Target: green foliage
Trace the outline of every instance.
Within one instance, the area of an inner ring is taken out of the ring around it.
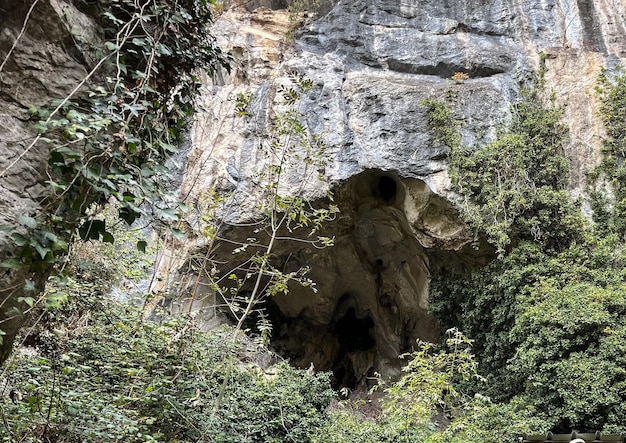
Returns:
[[[90,241],[73,244],[64,276],[51,280],[46,290],[47,304],[34,304],[37,320],[27,327],[21,341],[25,346],[16,351],[0,376],[0,383],[11,395],[0,399],[0,441],[123,442],[257,442],[308,441],[313,430],[325,426],[328,419],[325,410],[334,394],[327,373],[309,374],[282,362],[264,368],[254,362],[269,360],[268,352],[242,335],[235,335],[231,328],[202,333],[189,317],[146,316],[134,298],[123,302],[112,299],[107,293],[123,276],[131,280],[143,278],[150,263],[133,245],[143,240],[149,253],[153,247],[139,230],[114,230],[118,246]],[[126,247],[130,256],[120,258]]]
[[[236,104],[235,108],[237,117],[252,117],[248,109],[251,103],[254,98],[254,94],[250,93],[239,93],[236,98]]]
[[[557,255],[547,254],[539,244],[527,242],[520,244],[505,257],[486,266],[455,277],[440,275],[433,282],[433,309],[447,323],[455,323],[455,312],[464,312],[459,324],[476,337],[476,353],[480,356],[481,372],[489,375],[487,394],[499,401],[507,401],[518,396],[523,403],[545,412],[553,427],[564,432],[573,428],[612,431],[624,417],[622,405],[624,372],[623,351],[613,339],[624,334],[623,284],[626,280],[623,255],[616,251],[615,239],[596,240],[590,237],[584,244],[574,244]],[[577,380],[589,382],[586,386]]]
[[[326,424],[325,410],[334,394],[330,387],[328,374],[307,375],[305,371],[294,369],[285,362],[272,368],[272,374],[265,374],[258,369],[252,376],[240,370],[235,374],[226,394],[227,400],[217,415],[225,417],[219,419],[216,427],[219,431],[213,434],[218,441],[231,442],[275,442],[292,441],[303,442],[310,441],[312,432]]]
[[[57,257],[67,252],[68,245],[67,241],[62,238],[66,236],[59,236],[45,227],[41,226],[39,221],[32,217],[26,215],[22,215],[17,217],[17,224],[14,226],[2,226],[3,230],[11,231],[10,237],[15,247],[12,257],[0,263],[0,267],[12,269],[21,269],[27,265],[31,271],[40,272],[48,266],[56,261]]]
[[[493,403],[487,399],[478,398],[465,408],[463,415],[455,420],[445,429],[432,435],[427,443],[517,443],[521,435],[526,435],[540,433],[549,428],[549,423],[544,419],[543,411],[539,408],[535,409],[518,400],[507,403]]]
[[[459,131],[460,127],[459,122],[455,120],[450,106],[446,102],[430,98],[426,98],[419,103],[427,108],[428,121],[435,134],[435,138],[434,143],[438,145],[445,145],[452,149],[458,149],[461,143],[461,139]],[[452,99],[451,95],[449,98]]]
[[[259,142],[259,150],[263,157],[264,168],[252,178],[258,187],[253,196],[258,203],[253,235],[244,239],[228,240],[236,245],[227,263],[217,263],[218,260],[205,260],[224,248],[218,235],[225,231],[224,218],[228,216],[223,209],[232,207],[232,202],[239,198],[238,190],[227,196],[212,190],[205,194],[199,208],[203,215],[200,230],[205,236],[207,247],[201,254],[203,276],[228,307],[228,313],[237,320],[237,331],[254,316],[257,320],[257,328],[266,342],[272,329],[264,313],[264,302],[268,297],[288,293],[292,284],[307,287],[316,292],[315,283],[308,277],[309,267],[305,263],[293,270],[285,271],[285,263],[277,252],[287,243],[296,241],[300,244],[320,248],[332,246],[334,239],[321,235],[324,224],[334,219],[338,209],[333,203],[331,192],[327,194],[327,200],[315,205],[305,197],[311,186],[326,187],[323,171],[327,161],[325,153],[326,147],[323,134],[315,134],[308,125],[307,116],[302,110],[302,99],[316,88],[314,81],[294,72],[287,82],[278,85],[279,111],[266,121],[251,121],[258,127],[268,128]],[[248,110],[254,99],[253,94],[240,94],[235,105],[235,115],[250,117]],[[296,173],[299,179],[297,183],[291,181]]]
[[[477,372],[477,365],[471,352],[471,341],[457,330],[451,328],[448,332],[445,346],[435,352],[435,347],[432,343],[418,342],[418,350],[405,356],[411,358],[409,364],[403,368],[404,376],[396,383],[388,389],[383,408],[383,416],[401,420],[397,427],[407,432],[411,429],[420,430],[428,429],[438,413],[448,417],[453,417],[465,408],[471,399],[466,393],[459,389],[459,381],[466,381],[472,379],[482,379]],[[413,436],[406,441],[412,441],[417,437]]]
[[[20,394],[21,400],[13,402],[6,396],[0,402],[0,412],[4,418],[4,441],[54,441],[109,442],[118,441],[133,442],[172,441],[183,442],[250,442],[309,441],[310,432],[326,423],[325,410],[333,394],[326,374],[311,375],[281,363],[264,370],[254,364],[241,366],[231,357],[252,358],[257,350],[246,342],[233,343],[229,338],[233,332],[226,330],[204,333],[197,330],[191,321],[183,318],[158,322],[142,319],[142,313],[135,307],[101,300],[100,309],[81,319],[82,327],[57,334],[49,334],[50,345],[35,352],[21,354],[7,369],[8,377],[3,381]],[[227,370],[232,372],[225,396],[226,400],[214,414],[212,407],[216,401],[219,386]]]
[[[201,68],[213,72],[222,67],[228,68],[228,58],[219,50],[206,30],[211,21],[209,2],[202,0],[143,2],[135,0],[103,1],[100,6],[105,10],[102,18],[106,40],[103,48],[94,48],[102,54],[101,62],[93,69],[104,66],[99,75],[105,80],[41,108],[33,107],[31,113],[42,140],[51,146],[47,167],[49,192],[43,202],[44,208],[40,217],[17,222],[27,229],[16,229],[12,237],[17,247],[14,258],[4,266],[36,266],[38,262],[53,263],[58,256],[66,251],[66,243],[77,228],[81,239],[99,239],[112,243],[114,239],[109,226],[103,221],[93,217],[93,207],[114,199],[117,203],[120,218],[129,224],[148,212],[157,219],[166,222],[178,220],[180,209],[162,185],[170,173],[164,165],[167,158],[177,151],[192,113],[199,84],[194,72]]]
[[[71,300],[74,307],[81,305],[85,309],[95,309],[98,305],[98,297],[106,297],[111,288],[121,284],[135,286],[139,280],[147,277],[148,271],[153,263],[157,245],[147,238],[141,230],[130,228],[118,221],[115,225],[111,223],[111,232],[117,239],[116,244],[98,242],[93,240],[73,242],[62,266],[50,279],[44,290],[40,294],[32,280],[26,280],[22,295],[17,300],[21,305],[5,310],[6,316],[32,314],[47,323],[54,323],[65,316],[72,317],[73,312],[67,310],[65,306]],[[100,219],[94,220],[101,223],[110,223],[115,217],[113,206],[99,214]],[[143,250],[136,248],[140,242],[144,245]],[[134,291],[130,291],[135,297]]]
[[[418,350],[404,357],[410,359],[400,380],[386,389],[387,396],[382,399],[382,414],[375,419],[365,417],[360,411],[358,402],[350,409],[350,402],[342,402],[334,412],[328,429],[324,429],[314,438],[313,442],[344,443],[366,440],[380,442],[402,442],[447,443],[466,442],[485,443],[516,442],[520,434],[533,432],[540,433],[547,429],[548,425],[541,417],[537,410],[519,401],[503,404],[495,403],[485,396],[472,394],[463,383],[470,380],[485,381],[477,372],[477,364],[471,351],[472,341],[457,330],[448,330],[446,342],[440,347],[424,342],[418,343]]]
[[[359,407],[363,406],[362,402],[341,401],[330,413],[329,421],[325,427],[318,429],[312,438],[312,442],[317,443],[351,443],[365,441],[380,442],[380,443],[389,441],[386,427],[382,425],[374,419],[366,416],[360,411]]]
[[[113,213],[114,209],[109,207],[105,210],[103,218],[111,224],[110,230],[115,239],[115,243],[106,242],[99,244],[92,242],[81,245],[80,249],[92,249],[94,254],[81,261],[79,254],[73,260],[91,266],[103,266],[109,275],[120,276],[114,280],[116,284],[122,279],[137,281],[148,277],[149,271],[154,262],[159,240],[152,238],[148,238],[142,229],[127,226],[119,222],[114,223],[115,217]]]
[[[543,404],[547,415],[560,418],[562,429],[602,429],[609,432],[621,430],[626,417],[623,400],[626,395],[626,364],[624,340],[626,336],[626,324],[623,320],[626,310],[626,288],[625,284],[602,286],[588,282],[579,282],[575,280],[571,283],[555,278],[549,278],[536,285],[528,296],[522,300],[524,308],[510,335],[520,344],[509,368],[522,382],[522,396],[535,405]]]
[[[568,161],[563,152],[563,141],[568,131],[560,121],[562,111],[551,104],[546,104],[537,90],[523,87],[520,101],[512,107],[512,119],[496,140],[482,148],[474,150],[454,149],[450,158],[451,177],[456,190],[466,198],[463,208],[463,215],[477,233],[484,233],[501,256],[510,245],[525,240],[537,242],[547,249],[558,251],[568,246],[571,241],[579,237],[583,228],[582,217],[577,207],[571,202],[566,189],[569,171]]]
[[[563,154],[563,142],[567,132],[560,122],[561,110],[542,101],[542,90],[523,89],[521,101],[513,107],[512,120],[496,141],[474,151],[455,149],[451,156],[451,175],[456,190],[465,197],[462,214],[479,236],[484,236],[496,247],[499,258],[480,268],[444,268],[432,279],[431,308],[446,325],[456,325],[476,340],[475,348],[482,373],[488,374],[487,395],[503,404],[510,402],[523,410],[542,411],[541,420],[554,430],[568,432],[574,429],[616,431],[625,419],[623,406],[625,374],[622,348],[618,344],[624,333],[624,257],[609,199],[600,187],[595,188],[592,202],[596,224],[588,224],[567,193],[568,164]],[[619,100],[604,102],[604,112],[614,104],[619,107]],[[471,409],[466,408],[467,417],[472,417]],[[475,441],[489,441],[483,436]],[[456,432],[453,424],[448,432]],[[616,119],[623,123],[623,114]]]
[[[610,76],[604,69],[599,76],[599,84],[597,90],[600,101],[600,114],[606,129],[606,136],[603,140],[603,157],[601,165],[591,174],[591,183],[596,187],[591,189],[591,200],[594,213],[594,220],[603,233],[618,233],[622,236],[626,231],[626,225],[624,221],[626,217],[626,169],[624,162],[626,155],[626,76],[623,72]],[[602,189],[602,179],[605,179],[613,192],[610,197]]]

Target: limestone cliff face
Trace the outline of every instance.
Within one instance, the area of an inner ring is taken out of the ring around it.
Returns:
[[[202,113],[197,114],[181,183],[181,195],[193,208],[211,189],[230,196],[236,204],[221,214],[225,223],[224,236],[232,240],[247,238],[254,229],[234,225],[255,220],[260,194],[257,178],[266,161],[258,148],[272,119],[281,110],[280,88],[289,85],[289,74],[295,71],[314,81],[316,87],[299,101],[311,132],[322,134],[327,145],[324,180],[304,184],[307,198],[321,202],[327,190],[333,191],[340,212],[335,221],[327,225],[325,234],[336,238],[335,247],[323,249],[280,244],[274,252],[286,270],[301,263],[311,266],[310,277],[317,282],[318,294],[294,286],[288,296],[272,298],[268,308],[275,325],[273,345],[299,365],[335,370],[336,384],[354,386],[375,371],[391,375],[398,369],[397,354],[409,348],[416,338],[436,339],[437,324],[427,313],[429,271],[445,251],[462,251],[471,239],[459,219],[446,170],[447,147],[435,141],[421,99],[453,97],[454,115],[462,121],[463,144],[479,146],[492,140],[518,94],[517,83],[538,68],[539,52],[547,54],[547,86],[566,107],[565,120],[571,129],[567,152],[572,164],[571,193],[578,194],[584,190],[585,171],[597,163],[602,132],[593,92],[599,69],[626,63],[626,0],[325,0],[318,16],[308,15],[293,37],[286,36],[294,26],[282,0],[244,1],[246,8],[228,3],[213,29],[224,47],[233,53],[237,64],[205,90]],[[80,39],[98,39],[98,30],[76,6],[90,3],[65,0],[0,1],[0,223],[13,222],[19,214],[38,212],[47,156],[44,146],[34,145],[28,106],[67,95],[87,74],[94,63],[74,47]],[[177,288],[186,307],[204,307],[207,326],[218,322],[213,295],[204,285],[193,259],[206,248],[198,214],[189,218],[189,240],[166,248],[161,257],[162,285],[154,290]],[[25,276],[9,272],[2,275],[0,302],[5,309],[19,295]],[[253,93],[246,117],[235,117],[238,94]],[[215,251],[218,262],[232,259],[226,242]],[[285,176],[286,184],[301,185],[302,177],[296,169]],[[0,231],[0,256],[10,247]],[[458,71],[470,77],[458,83],[450,79]],[[11,335],[16,324],[4,322],[0,326]]]
[[[423,98],[454,96],[454,115],[462,121],[463,144],[479,146],[495,138],[497,126],[507,119],[511,103],[518,97],[518,83],[538,68],[540,51],[547,55],[547,86],[566,107],[565,119],[571,131],[566,151],[572,163],[571,192],[578,195],[584,188],[585,172],[597,163],[602,132],[593,91],[600,67],[613,68],[626,60],[626,0],[448,0],[342,0],[324,4],[324,13],[299,29],[294,40],[284,38],[292,25],[286,11],[247,4],[247,9],[231,6],[222,13],[214,30],[238,60],[234,70],[204,92],[204,111],[197,116],[181,191],[192,205],[210,188],[233,193],[237,208],[224,215],[227,224],[254,221],[258,195],[255,180],[265,161],[258,147],[263,140],[257,125],[267,125],[280,107],[277,90],[288,83],[288,73],[295,71],[312,80],[318,86],[299,103],[313,133],[323,134],[327,144],[326,185],[306,188],[307,197],[316,200],[332,189],[341,212],[336,221],[327,226],[327,234],[336,236],[336,246],[322,250],[291,246],[276,250],[278,256],[312,266],[310,275],[317,283],[319,293],[293,287],[289,295],[272,298],[270,306],[275,326],[273,344],[300,366],[334,369],[337,385],[356,385],[375,371],[391,375],[398,369],[397,354],[409,348],[416,338],[433,339],[438,335],[436,322],[427,314],[429,270],[439,251],[461,250],[470,240],[456,210],[446,170],[447,147],[438,143],[428,123]],[[190,269],[189,254],[205,246],[200,235],[193,242],[164,252],[162,269],[175,270]],[[183,278],[175,278],[182,294],[189,296],[195,306],[202,306],[202,277],[190,278],[192,271],[182,271]],[[235,117],[236,95],[253,92],[249,118]],[[231,227],[225,235],[232,240],[250,235],[251,228]],[[226,261],[232,248],[217,249],[217,257]],[[205,314],[208,323],[216,322],[216,311],[209,308]],[[450,79],[458,71],[470,77],[458,83]],[[300,179],[296,171],[289,179],[296,184]]]
[[[77,9],[71,1],[59,0],[41,0],[24,2],[20,0],[0,0],[0,225],[15,223],[18,215],[36,215],[41,209],[39,203],[48,177],[46,173],[48,150],[44,144],[33,143],[37,134],[33,128],[34,122],[30,121],[29,106],[47,104],[52,99],[66,97],[85,77],[94,61],[87,59],[90,52],[77,49],[78,42],[98,41],[99,35],[97,28],[89,16]],[[25,309],[17,303],[17,298],[22,295],[26,277],[35,282],[38,288],[43,288],[47,275],[27,275],[21,272],[0,268],[0,328],[6,335],[0,348],[0,363],[4,360],[9,351],[15,333],[24,319],[10,309],[16,306]],[[13,246],[8,240],[9,232],[0,229],[0,261],[4,261]]]

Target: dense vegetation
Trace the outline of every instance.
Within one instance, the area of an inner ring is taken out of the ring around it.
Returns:
[[[338,395],[330,389],[329,374],[297,370],[252,339],[235,333],[230,326],[202,333],[191,316],[173,316],[161,311],[147,318],[140,299],[112,299],[103,292],[112,285],[144,279],[150,262],[138,260],[120,266],[116,259],[118,250],[106,245],[90,243],[74,244],[68,279],[49,288],[63,303],[37,305],[36,320],[23,330],[21,347],[0,373],[3,395],[0,399],[0,434],[6,442],[273,442],[354,442],[363,440],[381,442],[500,442],[503,437],[513,441],[516,435],[544,428],[532,409],[518,404],[498,405],[483,396],[475,396],[456,381],[481,380],[471,350],[471,341],[458,331],[450,330],[442,347],[420,342],[418,351],[406,355],[405,376],[396,384],[379,384],[387,393],[378,419],[364,414],[360,408],[366,404],[332,400]],[[140,234],[116,232],[116,238],[126,237],[126,247],[147,239]],[[438,431],[440,420],[451,424],[446,430]],[[142,256],[128,249],[131,259]]]
[[[4,174],[38,143],[48,145],[49,158],[40,165],[46,169],[42,174],[47,188],[42,193],[39,212],[18,216],[14,225],[0,227],[9,232],[14,245],[9,257],[4,257],[0,267],[16,270],[20,283],[12,283],[12,291],[4,293],[0,319],[0,363],[7,356],[15,334],[31,306],[25,301],[43,290],[47,275],[54,273],[73,239],[100,239],[105,242],[114,242],[113,231],[98,214],[98,209],[109,200],[115,200],[120,219],[130,224],[141,216],[149,216],[152,221],[168,224],[179,219],[186,207],[177,201],[165,185],[173,177],[165,162],[177,152],[185,136],[199,87],[198,68],[212,75],[219,69],[229,69],[230,58],[219,49],[208,29],[212,19],[211,2],[207,0],[144,1],[136,0],[98,0],[91,2],[77,2],[78,6],[86,10],[102,29],[102,41],[87,41],[80,35],[73,36],[77,47],[69,50],[83,54],[88,73],[67,96],[54,98],[47,106],[30,108],[31,118],[38,134],[24,150],[0,175]],[[183,234],[172,227],[173,234]]]
[[[120,218],[130,224],[139,217],[148,213],[158,220],[176,220],[180,215],[180,209],[164,185],[171,175],[165,164],[166,160],[179,149],[195,105],[195,98],[200,84],[196,70],[201,67],[211,74],[220,68],[229,68],[229,58],[216,46],[213,37],[205,31],[212,19],[208,0],[194,0],[167,2],[140,2],[135,0],[103,1],[94,2],[103,11],[100,17],[106,39],[102,47],[82,40],[78,43],[83,51],[99,57],[88,75],[69,96],[56,99],[48,106],[31,108],[31,113],[39,135],[33,143],[41,141],[50,145],[50,154],[47,165],[49,192],[42,203],[43,209],[38,217],[22,217],[17,221],[22,228],[11,235],[17,247],[12,259],[3,264],[8,267],[40,270],[65,251],[68,241],[77,231],[81,239],[101,239],[106,242],[113,242],[114,238],[103,220],[94,215],[93,207],[114,198]]]
[[[611,81],[603,74],[601,99],[609,136],[606,141],[607,158],[602,172],[594,171],[597,180],[607,178],[616,195],[612,203],[597,190],[593,193],[594,221],[583,218],[578,202],[572,201],[567,192],[568,166],[562,147],[566,132],[560,121],[560,109],[544,99],[541,88],[527,89],[522,92],[522,101],[514,106],[510,123],[494,143],[475,151],[454,147],[451,161],[453,180],[456,188],[466,199],[463,205],[464,214],[478,236],[485,236],[496,249],[498,258],[483,268],[467,269],[446,269],[434,278],[432,295],[433,309],[446,324],[456,326],[475,339],[480,369],[489,379],[487,394],[498,401],[521,403],[540,410],[552,429],[568,432],[572,429],[587,430],[622,431],[626,416],[623,401],[626,395],[626,378],[624,349],[626,300],[621,208],[621,182],[620,169],[624,131],[624,76],[619,76]]]
[[[225,272],[207,260],[203,270],[236,319],[236,327],[202,332],[191,315],[144,311],[145,299],[109,297],[108,288],[144,278],[150,263],[133,248],[149,252],[147,238],[113,229],[111,220],[92,208],[112,197],[118,216],[129,223],[150,211],[163,220],[179,220],[183,207],[163,193],[164,160],[177,150],[190,114],[197,85],[194,68],[227,66],[227,59],[200,30],[210,19],[207,1],[141,3],[125,0],[107,3],[108,54],[114,74],[108,83],[49,109],[33,109],[43,138],[54,146],[48,163],[51,190],[47,205],[52,218],[21,217],[22,231],[13,234],[18,250],[9,267],[52,264],[76,229],[83,242],[74,243],[62,277],[52,280],[43,296],[22,298],[33,319],[20,337],[21,347],[0,373],[0,434],[3,441],[45,442],[357,442],[512,442],[522,433],[539,433],[549,429],[620,432],[626,420],[626,309],[624,237],[624,152],[626,133],[626,76],[601,76],[599,92],[607,133],[604,164],[593,173],[590,192],[594,218],[588,221],[567,192],[568,164],[562,148],[568,132],[561,122],[561,110],[545,97],[541,80],[524,88],[497,140],[479,149],[462,146],[449,104],[435,100],[424,101],[438,142],[451,146],[451,174],[465,218],[477,236],[492,245],[495,259],[483,267],[449,267],[433,276],[432,310],[449,329],[441,345],[419,342],[414,352],[407,354],[403,376],[395,384],[381,379],[374,388],[385,393],[377,412],[368,416],[363,403],[337,400],[326,374],[295,369],[262,346],[263,340],[241,334],[246,319],[262,309],[266,297],[288,290],[288,281],[314,287],[303,269],[284,275],[271,261],[274,241],[285,240],[278,234],[304,228],[313,234],[337,212],[330,202],[327,208],[314,208],[297,194],[280,195],[282,170],[304,161],[312,181],[325,151],[323,140],[305,127],[297,102],[314,84],[294,75],[294,86],[283,89],[286,111],[270,122],[265,155],[272,160],[262,176],[266,198],[259,230],[267,233],[269,247],[254,238],[241,243],[234,254],[243,253],[247,265]],[[201,220],[210,251],[221,220],[206,212]],[[239,96],[235,111],[246,118],[254,95]],[[309,241],[321,247],[332,246],[332,239],[315,235]],[[211,195],[206,207],[217,207],[227,197]],[[94,246],[95,239],[117,244]],[[118,260],[123,247],[128,259]]]
[[[333,394],[326,374],[308,374],[281,362],[265,368],[257,362],[270,361],[267,353],[249,339],[232,340],[232,331],[228,328],[205,333],[199,331],[190,317],[158,316],[146,319],[139,300],[111,299],[105,292],[123,273],[130,282],[145,276],[145,265],[139,260],[129,267],[119,266],[116,249],[90,244],[74,245],[72,278],[48,289],[65,294],[66,300],[62,308],[42,305],[37,311],[38,320],[25,329],[21,339],[26,346],[3,368],[0,435],[6,442],[118,442],[197,442],[208,441],[233,442],[263,442],[306,441],[307,434],[326,423],[325,410]],[[223,401],[217,401],[226,372],[230,374]],[[143,236],[129,235],[128,246],[134,246],[132,240]],[[139,254],[129,249],[129,256],[137,258]]]

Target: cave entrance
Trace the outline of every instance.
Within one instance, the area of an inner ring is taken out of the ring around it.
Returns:
[[[350,307],[344,316],[335,322],[335,332],[339,343],[342,350],[348,352],[359,352],[368,350],[374,347],[375,341],[369,332],[374,326],[373,320],[368,316],[362,319],[356,318],[356,313],[354,308]]]
[[[294,366],[308,369],[312,363],[316,371],[332,372],[331,381],[333,388],[338,389],[346,387],[352,390],[358,387],[369,373],[373,373],[377,358],[376,342],[374,330],[375,322],[370,314],[357,308],[351,296],[344,296],[334,314],[327,324],[313,322],[304,317],[286,317],[271,298],[268,302],[266,313],[274,329],[270,343],[277,353],[289,359]]]
[[[374,320],[368,315],[363,318],[358,318],[354,307],[349,307],[343,316],[338,319],[334,324],[333,331],[339,346],[337,357],[331,369],[333,373],[332,382],[334,388],[339,389],[345,387],[353,390],[358,384],[362,375],[356,366],[364,360],[368,361],[367,355],[369,351],[375,348],[376,341],[371,334],[374,327]]]
[[[385,175],[380,177],[378,181],[377,188],[378,193],[385,203],[391,203],[395,197],[397,193],[397,185],[396,181],[392,178]]]

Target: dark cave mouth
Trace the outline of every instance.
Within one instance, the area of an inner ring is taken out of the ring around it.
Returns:
[[[397,193],[397,184],[395,180],[389,176],[383,175],[378,179],[377,189],[378,193],[383,200],[387,203],[391,203],[395,197]]]
[[[355,369],[355,360],[365,360],[368,353],[373,362],[377,343],[374,337],[375,322],[369,314],[360,312],[353,306],[337,310],[338,315],[326,325],[314,324],[302,317],[289,318],[283,315],[279,308],[273,302],[266,311],[273,326],[274,332],[270,342],[276,353],[289,360],[294,366],[302,368],[309,368],[312,362],[316,371],[331,372],[331,383],[334,389],[348,388],[354,390],[365,377]]]
[[[356,313],[354,308],[350,307],[344,316],[337,320],[334,325],[335,334],[340,344],[340,348],[346,352],[361,352],[369,350],[375,346],[375,340],[371,335],[371,331],[374,326],[374,322],[369,315],[362,318],[357,318]]]

